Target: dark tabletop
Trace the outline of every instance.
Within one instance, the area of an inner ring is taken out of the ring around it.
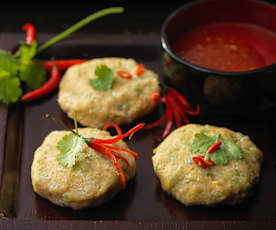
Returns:
[[[128,31],[142,32],[159,31],[162,23],[167,15],[179,6],[188,1],[157,1],[146,1],[115,1],[89,1],[76,6],[76,2],[67,1],[66,4],[62,4],[54,5],[54,3],[48,3],[44,2],[33,4],[35,5],[23,3],[10,4],[3,9],[0,15],[0,32],[18,32],[23,24],[27,22],[31,22],[36,25],[40,32],[60,32],[79,20],[95,11],[108,7],[117,6],[121,6],[125,8],[124,16],[107,18],[99,20],[98,22],[88,26],[80,32],[86,32],[101,31],[114,33]],[[107,24],[112,26],[105,27]]]

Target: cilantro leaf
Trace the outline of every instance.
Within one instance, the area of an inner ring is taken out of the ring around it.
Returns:
[[[29,88],[33,90],[39,88],[46,80],[46,74],[47,74],[45,69],[43,66],[42,61],[36,59],[32,61],[31,61],[27,64],[21,64],[20,67],[20,77],[22,81],[26,83]]]
[[[16,77],[12,77],[10,72],[0,69],[0,101],[2,101],[4,103],[8,104],[16,102],[21,95],[22,95],[22,91],[20,87],[20,80]]]
[[[19,63],[18,59],[17,59],[9,52],[2,50],[0,50],[0,69],[9,72],[12,76],[16,76],[19,68]]]
[[[36,54],[37,48],[37,43],[38,42],[34,41],[30,45],[25,43],[26,42],[21,42],[20,45],[19,49],[20,51],[20,58],[21,64],[30,64],[31,60],[33,59]]]
[[[102,91],[106,91],[111,88],[114,78],[113,79],[114,74],[113,70],[109,68],[105,65],[99,65],[101,66],[97,66],[94,73],[98,78],[89,80],[89,83],[94,89]]]
[[[85,141],[83,138],[72,133],[69,134],[64,136],[58,143],[57,149],[58,148],[60,152],[56,157],[56,158],[60,165],[65,166],[63,167],[71,168],[75,165],[76,157],[79,155],[83,148],[83,143],[84,145]]]
[[[190,147],[191,152],[196,155],[203,155],[209,158],[217,165],[226,164],[232,159],[242,159],[243,155],[242,151],[241,150],[237,144],[231,141],[225,140],[222,138],[220,134],[217,134],[213,136],[208,136],[202,132],[200,133],[195,134],[195,138],[192,143]],[[219,149],[212,153],[208,154],[207,151],[211,145],[219,141],[223,142],[222,143]]]

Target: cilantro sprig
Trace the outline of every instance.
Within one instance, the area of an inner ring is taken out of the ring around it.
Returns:
[[[58,146],[57,147],[60,152],[56,157],[56,158],[60,165],[65,166],[63,167],[71,168],[75,165],[76,159],[76,158],[81,152],[83,148],[83,145],[85,142],[84,138],[83,138],[72,133],[66,135],[58,142]]]
[[[99,11],[92,14],[78,22],[69,28],[48,41],[39,46],[35,39],[30,45],[25,42],[20,42],[18,51],[14,55],[7,51],[0,50],[0,102],[7,104],[13,103],[17,102],[23,93],[23,88],[27,88],[29,90],[34,90],[40,87],[45,83],[47,74],[44,68],[42,61],[37,58],[38,54],[63,39],[67,37],[74,32],[78,30],[84,26],[97,19],[105,16],[111,14],[122,13],[124,9],[121,7],[111,7]]]
[[[191,144],[190,149],[191,152],[196,155],[202,155],[207,157],[213,161],[216,165],[224,165],[228,163],[231,159],[242,159],[243,155],[242,151],[237,144],[232,141],[229,141],[222,138],[220,134],[216,134],[212,136],[207,135],[203,132],[202,132],[195,134],[195,137]],[[208,154],[207,151],[214,143],[218,142],[222,142],[219,149],[218,149],[214,152]]]
[[[77,156],[79,156],[83,149],[83,143],[87,143],[87,139],[86,139],[80,135],[78,131],[77,116],[76,111],[74,114],[74,122],[75,130],[72,130],[68,127],[61,121],[58,120],[54,117],[48,114],[47,113],[46,118],[49,118],[60,125],[65,128],[65,129],[70,131],[70,133],[63,136],[61,140],[59,141],[57,145],[57,149],[59,150],[59,154],[56,157],[56,159],[60,165],[65,166],[63,167],[71,168],[75,165]]]
[[[97,66],[94,73],[97,77],[98,78],[92,79],[89,82],[92,87],[97,90],[102,91],[106,91],[112,87],[113,80],[114,78],[114,74],[113,70],[109,68],[105,65],[101,65]]]

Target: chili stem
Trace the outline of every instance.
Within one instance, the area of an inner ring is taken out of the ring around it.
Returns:
[[[105,16],[111,14],[122,13],[124,10],[124,8],[120,7],[110,7],[112,8],[107,8],[96,12],[83,19],[72,26],[66,30],[62,32],[53,38],[48,41],[44,43],[38,48],[37,53],[37,54],[51,46],[70,35],[71,34],[77,30],[88,24],[93,21],[97,19]]]
[[[74,120],[75,132],[79,135],[78,131],[77,118],[77,114],[75,110],[74,112]]]

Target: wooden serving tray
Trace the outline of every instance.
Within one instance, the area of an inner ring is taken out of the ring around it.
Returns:
[[[276,194],[275,159],[275,121],[276,109],[260,114],[251,114],[247,116],[232,116],[203,113],[197,117],[191,117],[191,122],[223,126],[248,135],[264,153],[264,161],[261,179],[252,196],[239,205],[235,206],[203,207],[186,207],[163,191],[158,180],[154,174],[151,160],[153,148],[157,146],[160,142],[159,138],[163,130],[162,127],[147,131],[139,131],[128,144],[130,148],[139,153],[139,157],[137,161],[137,171],[135,179],[128,184],[127,189],[121,192],[109,202],[99,207],[76,211],[56,206],[34,193],[31,184],[30,169],[35,149],[40,145],[48,133],[53,130],[61,129],[58,125],[45,118],[45,114],[49,113],[73,127],[73,123],[61,110],[56,102],[57,92],[41,100],[27,104],[18,104],[10,106],[0,104],[0,176],[1,180],[0,195],[0,210],[7,215],[0,217],[0,229],[60,229],[159,229],[225,229],[276,229]],[[124,33],[126,34],[79,34],[51,48],[40,57],[47,60],[53,55],[56,59],[85,58],[90,59],[94,58],[115,56],[133,58],[162,76],[161,56],[162,50],[158,33],[140,34]],[[12,50],[19,40],[23,40],[23,34],[5,33],[0,37],[0,49]],[[152,113],[139,121],[152,122],[159,118],[164,109],[160,106]],[[51,34],[40,34],[41,41],[50,38]],[[131,127],[123,126],[125,130]]]

